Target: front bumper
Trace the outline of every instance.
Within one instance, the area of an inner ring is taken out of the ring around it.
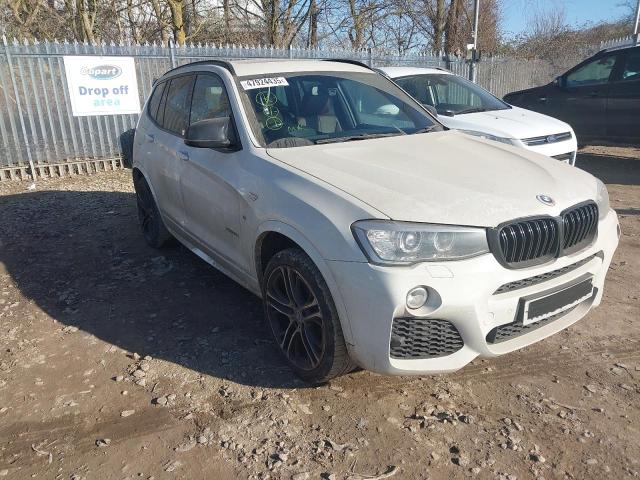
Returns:
[[[548,264],[520,270],[509,270],[501,266],[492,254],[488,254],[462,261],[435,263],[423,263],[406,267],[387,267],[355,262],[330,261],[329,265],[346,309],[348,322],[354,344],[350,346],[350,355],[363,368],[381,373],[402,375],[450,372],[461,368],[478,356],[489,357],[500,355],[532,344],[569,326],[585,316],[590,309],[600,304],[606,273],[618,243],[619,228],[616,213],[612,210],[600,221],[598,237],[590,247],[574,254],[560,258]],[[521,298],[569,284],[582,276],[593,277],[594,295],[540,327],[498,343],[492,343],[486,338],[496,327],[514,322]],[[434,319],[450,321],[458,331],[465,345],[454,353],[436,358],[405,359],[391,358],[390,345],[393,320],[399,318]],[[577,263],[581,264],[566,273],[516,290],[495,293],[503,285],[561,269]],[[428,287],[430,294],[427,304],[417,310],[408,310],[405,304],[407,291],[419,285]]]
[[[575,165],[577,150],[577,142],[575,137],[572,133],[572,138],[568,140],[559,142],[533,146],[529,146],[525,144],[520,140],[517,141],[520,147],[534,152],[558,159],[560,161],[564,161],[571,165]]]

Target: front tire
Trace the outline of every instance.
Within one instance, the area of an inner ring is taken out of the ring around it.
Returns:
[[[136,193],[138,216],[139,222],[146,242],[153,248],[160,248],[168,244],[174,239],[166,228],[160,214],[150,188],[145,178],[140,174],[134,176],[134,185]]]
[[[297,248],[291,248],[279,252],[273,256],[266,267],[261,285],[265,315],[279,349],[294,372],[305,381],[315,384],[319,384],[351,371],[355,367],[349,356],[342,332],[340,321],[330,292],[320,272],[313,262],[304,252]]]

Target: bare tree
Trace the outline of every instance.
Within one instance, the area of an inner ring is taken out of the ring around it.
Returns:
[[[186,35],[183,15],[184,11],[184,0],[167,0],[167,1],[171,15],[171,25],[175,42],[182,47],[185,43],[186,39]]]
[[[166,19],[166,15],[161,5],[159,0],[150,0],[151,6],[153,10],[158,26],[161,41],[162,45],[168,45],[169,37],[168,33],[169,25]]]
[[[307,44],[308,47],[313,48],[318,48],[318,20],[320,13],[317,3],[317,0],[311,0],[309,8],[309,38]]]

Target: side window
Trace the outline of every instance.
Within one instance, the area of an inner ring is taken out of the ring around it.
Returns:
[[[184,135],[186,129],[189,121],[189,103],[191,91],[193,83],[193,75],[186,75],[178,77],[172,79],[168,89],[164,114],[163,124],[164,128],[179,135]]]
[[[157,117],[158,107],[162,98],[164,92],[165,84],[164,82],[157,85],[153,91],[151,98],[149,102],[148,111],[149,115],[155,120],[157,121]]]
[[[436,85],[436,89],[438,101],[439,104],[456,105],[461,105],[470,108],[482,106],[482,100],[478,94],[460,84],[452,82],[438,82]]]
[[[207,75],[198,75],[196,79],[191,105],[190,124],[207,119],[226,117],[231,116],[231,111],[226,91],[222,80],[217,76],[209,74]]]
[[[583,66],[566,76],[566,86],[571,87],[577,87],[581,86],[602,84],[608,82],[610,76],[615,64],[616,59],[616,55],[611,55],[593,61]]]
[[[404,90],[421,103],[426,104],[433,105],[433,100],[430,96],[429,86],[427,81],[418,77],[406,77],[395,80]]]
[[[155,117],[156,121],[159,125],[163,126],[164,118],[164,114],[166,106],[166,101],[169,88],[169,82],[163,82],[164,88],[161,99],[159,104],[156,119]]]
[[[636,80],[640,79],[640,48],[636,48],[636,49],[629,51],[626,58],[625,67],[622,74],[622,80]]]

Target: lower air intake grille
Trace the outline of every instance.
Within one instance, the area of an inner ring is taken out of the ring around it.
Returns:
[[[522,322],[516,321],[512,323],[496,327],[490,331],[486,338],[487,343],[491,344],[495,344],[508,341],[544,326],[566,315],[575,309],[578,305],[555,315],[531,324],[523,325]]]
[[[573,160],[574,152],[571,152],[562,154],[556,155],[555,155],[551,158],[562,161],[569,161],[569,162]]]
[[[601,251],[580,261],[556,270],[550,271],[543,274],[514,281],[503,285],[496,290],[493,295],[500,294],[524,288],[541,283],[556,278],[572,271],[590,262],[594,258],[601,255]]]
[[[424,359],[441,357],[453,354],[463,347],[464,343],[456,327],[450,322],[445,320],[408,318],[398,318],[393,321],[390,345],[390,354],[392,358],[401,359]]]

